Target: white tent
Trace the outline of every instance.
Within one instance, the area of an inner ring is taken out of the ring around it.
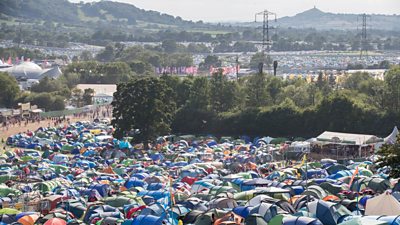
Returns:
[[[395,216],[400,215],[400,202],[393,196],[389,193],[387,192],[371,199],[368,199],[366,205],[365,215],[380,215]]]
[[[397,127],[398,126],[395,126],[391,134],[384,139],[384,142],[388,144],[394,144],[396,141],[397,137],[399,133],[399,131]]]
[[[363,134],[359,134],[345,133],[335,132],[325,131],[317,137],[317,142],[323,142],[351,144],[358,145],[362,145],[379,142],[381,139],[373,135]]]

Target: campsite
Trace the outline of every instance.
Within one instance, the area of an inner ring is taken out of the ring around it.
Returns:
[[[396,178],[389,176],[389,168],[380,168],[375,164],[378,157],[375,151],[383,144],[395,144],[398,131],[396,127],[387,138],[379,138],[372,135],[361,135],[326,132],[315,138],[302,141],[289,142],[267,137],[252,139],[244,136],[239,138],[206,136],[198,137],[192,135],[159,137],[151,143],[151,148],[144,150],[143,144],[131,145],[129,136],[119,140],[112,136],[114,129],[107,119],[95,122],[83,121],[49,127],[42,127],[37,130],[15,134],[6,140],[6,151],[2,151],[0,162],[0,224],[14,224],[31,225],[35,224],[56,225],[90,224],[109,225],[113,224],[134,225],[144,224],[153,225],[169,224],[174,225],[188,224],[203,225],[215,224],[284,225],[305,225],[400,224],[400,184]],[[322,154],[328,147],[335,150]],[[331,157],[318,159],[318,155]]]

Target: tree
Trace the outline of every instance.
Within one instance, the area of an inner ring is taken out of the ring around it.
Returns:
[[[382,168],[385,167],[389,167],[390,171],[390,172],[389,176],[394,178],[396,177],[400,177],[400,153],[399,155],[400,149],[400,135],[398,135],[395,143],[391,145],[389,144],[385,144],[380,148],[379,152],[378,152],[381,157],[378,159],[377,163],[378,167]]]
[[[97,60],[105,62],[112,61],[114,59],[115,55],[115,50],[113,46],[109,45],[105,47],[105,49],[96,56]]]
[[[17,82],[15,78],[11,77],[8,73],[0,72],[0,106],[8,107],[12,107],[14,104],[15,99],[16,99],[20,92]]]
[[[258,52],[252,56],[250,60],[250,64],[249,65],[251,69],[256,70],[257,70],[258,72],[260,63],[263,63],[264,67],[266,65],[270,65],[272,64],[272,60],[271,57],[267,56],[261,52]]]
[[[208,55],[204,60],[204,62],[200,63],[199,67],[204,70],[207,70],[211,68],[209,67],[221,67],[222,62],[221,61],[218,56],[214,55]]]
[[[280,92],[280,90],[282,86],[282,79],[278,78],[274,76],[269,76],[267,79],[267,92],[268,90],[270,97],[271,95],[272,103],[274,104],[276,103],[277,97]]]
[[[42,93],[43,92],[53,92],[61,90],[63,87],[62,83],[57,80],[48,77],[44,77],[44,78],[40,80],[38,84],[32,86],[31,89],[32,92]]]
[[[80,60],[84,61],[88,61],[93,60],[93,56],[91,52],[86,50],[84,51],[83,51],[79,57]]]
[[[371,80],[373,79],[368,73],[364,72],[365,73],[359,72],[352,74],[346,78],[345,82],[343,83],[343,87],[352,90],[360,90],[360,84],[364,81]]]
[[[129,67],[130,67],[132,71],[139,75],[143,75],[152,73],[154,71],[150,63],[136,60],[129,63]]]
[[[77,107],[81,107],[82,99],[82,90],[77,88],[74,88],[72,91],[72,100],[73,104]]]
[[[84,105],[91,105],[93,104],[93,100],[94,90],[90,88],[86,89],[84,89],[84,92],[82,96],[82,100]]]
[[[250,76],[246,82],[246,87],[245,87],[247,95],[246,102],[246,106],[249,107],[257,107],[266,106],[270,97],[267,91],[266,86],[267,85],[266,81],[265,74],[257,74]]]
[[[229,81],[225,75],[224,76],[221,70],[213,74],[210,83],[210,105],[212,110],[217,113],[226,112],[230,110],[235,107],[237,98],[237,91],[238,87],[236,86],[234,81]]]
[[[200,109],[205,110],[203,109],[207,110],[210,103],[210,86],[209,81],[207,78],[203,77],[196,77],[193,82],[193,84],[191,88],[189,98],[187,104],[190,108]]]
[[[40,108],[42,108],[46,110],[46,111],[63,110],[65,107],[64,101],[64,97],[57,95],[53,95],[50,93],[35,93],[28,95],[24,102],[31,102],[32,105],[36,105]]]
[[[176,41],[169,39],[168,40],[164,40],[162,43],[162,48],[163,48],[165,52],[169,53],[173,53],[177,51],[178,46],[176,42]]]
[[[391,112],[400,113],[400,66],[398,66],[391,69],[386,73],[385,78],[385,82],[387,86],[387,90],[390,107]]]
[[[172,89],[166,85],[165,80],[154,77],[141,77],[132,80],[126,83],[120,83],[117,87],[117,91],[114,95],[114,101],[112,102],[114,119],[113,119],[112,123],[115,127],[115,135],[118,139],[124,137],[128,132],[135,131],[134,141],[144,142],[146,147],[148,142],[160,135],[167,135],[170,131],[170,127],[175,111],[175,103],[172,97]]]

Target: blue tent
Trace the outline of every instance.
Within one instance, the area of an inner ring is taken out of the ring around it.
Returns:
[[[309,205],[310,212],[316,215],[317,218],[325,225],[337,225],[339,221],[343,216],[350,215],[351,213],[347,208],[340,204],[331,202],[321,201],[323,200],[319,200],[311,203]]]
[[[266,222],[268,222],[274,217],[278,214],[277,206],[275,205],[263,202],[258,205],[254,207],[250,210],[250,214],[253,215],[253,214],[257,214],[262,216]]]
[[[151,215],[159,217],[157,218],[162,218],[162,219],[166,218],[167,214],[164,208],[160,204],[154,203],[156,204],[151,204],[151,205],[145,208],[141,211],[140,215]]]
[[[168,197],[171,194],[167,191],[139,191],[141,192],[137,193],[137,196],[141,197],[146,195],[149,196],[153,197],[156,200],[158,200],[162,198]]]
[[[108,195],[107,191],[108,189],[108,185],[106,184],[91,184],[88,188],[88,190],[92,190],[92,189],[97,191],[102,197],[106,197]]]
[[[146,183],[142,180],[138,178],[134,177],[129,178],[125,183],[124,186],[129,189],[129,188],[134,187],[145,187],[146,185]]]
[[[140,216],[136,217],[130,225],[144,225],[142,224],[151,225],[162,225],[162,223],[163,219],[159,217],[151,215],[138,215]],[[125,225],[125,223],[122,224]],[[128,223],[127,225],[129,225]]]
[[[165,186],[165,184],[161,183],[152,183],[147,186],[147,190],[152,191],[156,191],[164,188]]]
[[[130,177],[135,177],[141,179],[142,180],[150,175],[146,173],[136,173],[134,174]]]
[[[286,217],[288,218],[284,218],[283,223],[282,225],[323,225],[318,219],[306,217]]]
[[[246,218],[250,213],[251,207],[247,206],[238,206],[236,207],[232,210],[235,214],[236,214],[244,218]]]
[[[328,178],[332,179],[336,179],[335,180],[340,178],[343,177],[351,176],[354,174],[351,171],[347,170],[344,170],[340,171],[334,174],[328,176]]]

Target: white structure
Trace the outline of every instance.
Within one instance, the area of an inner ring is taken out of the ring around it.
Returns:
[[[83,93],[85,89],[93,89],[94,91],[93,102],[96,103],[108,103],[112,102],[113,98],[113,94],[116,92],[117,86],[114,84],[78,84],[77,87],[78,89],[82,90]]]
[[[21,64],[15,65],[11,67],[1,68],[0,69],[1,72],[7,72],[11,75],[18,79],[19,78],[32,79],[36,79],[38,80],[46,76],[53,78],[55,78],[61,75],[62,73],[59,67],[55,67],[46,69],[43,69],[38,65],[32,62],[22,62]]]
[[[340,143],[358,145],[363,145],[367,144],[376,143],[380,141],[381,139],[373,135],[363,134],[359,134],[345,133],[335,132],[325,131],[316,138],[318,142],[323,142]]]

